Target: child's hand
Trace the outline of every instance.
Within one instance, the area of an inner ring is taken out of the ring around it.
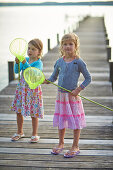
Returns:
[[[26,59],[25,58],[22,62],[24,65],[26,63]]]
[[[76,89],[72,91],[71,94],[76,97],[76,95],[77,97],[80,91],[77,89]]]
[[[49,84],[49,82],[45,79],[43,83],[44,84]]]
[[[19,60],[16,56],[15,60],[17,64],[19,64]]]
[[[77,87],[76,89],[71,92],[72,95],[76,97],[77,95],[78,97],[78,95],[82,89],[81,87]]]

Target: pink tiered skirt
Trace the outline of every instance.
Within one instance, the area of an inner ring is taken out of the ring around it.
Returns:
[[[58,92],[55,105],[55,111],[53,121],[53,127],[54,127],[58,126],[60,130],[61,129],[67,128],[74,129],[81,129],[85,127],[86,127],[85,115],[83,106],[81,98],[79,96],[75,97],[73,96],[69,93],[62,93],[58,91]]]

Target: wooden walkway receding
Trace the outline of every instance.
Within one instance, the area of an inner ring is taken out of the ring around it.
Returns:
[[[13,99],[16,86],[16,80],[7,87],[0,92],[0,170],[27,170],[44,169],[42,170],[51,169],[103,169],[113,169],[113,112],[85,100],[83,100],[86,115],[87,127],[81,131],[81,133],[79,145],[81,152],[79,155],[73,158],[67,159],[63,157],[64,152],[70,148],[73,140],[73,131],[68,129],[65,136],[65,150],[61,154],[57,156],[51,155],[51,150],[54,146],[58,144],[58,135],[57,128],[52,128],[52,120],[54,112],[54,107],[57,89],[56,86],[50,85],[42,85],[44,102],[45,116],[44,120],[39,120],[39,136],[41,137],[39,143],[35,144],[29,143],[32,131],[31,118],[24,118],[24,132],[26,136],[22,139],[16,142],[11,142],[11,137],[16,131],[16,116],[15,112],[10,112],[9,108]],[[107,53],[106,48],[104,26],[102,17],[89,17],[80,23],[80,26],[76,33],[80,38],[81,50],[81,56],[86,63],[90,72],[92,76],[92,82],[85,90],[81,92],[81,95],[98,102],[109,107],[113,108],[113,96],[111,83],[109,81],[109,65],[107,61]],[[52,74],[53,68],[55,62],[59,55],[57,46],[46,54],[43,59],[44,67],[44,72],[47,78]],[[81,75],[80,82],[84,79]]]

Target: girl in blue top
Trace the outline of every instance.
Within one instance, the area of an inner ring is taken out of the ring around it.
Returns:
[[[43,118],[44,114],[43,107],[42,93],[41,86],[39,86],[35,89],[30,89],[25,80],[23,76],[23,72],[26,68],[31,67],[35,67],[41,70],[43,69],[43,64],[41,60],[42,53],[43,47],[41,40],[37,39],[32,39],[28,44],[28,48],[27,53],[29,57],[24,59],[22,63],[20,63],[20,71],[22,71],[21,78],[19,84],[18,84],[16,89],[14,101],[12,103],[11,109],[12,111],[16,111],[17,115],[17,133],[13,135],[12,140],[12,141],[16,141],[25,136],[23,130],[23,116],[31,116],[32,120],[32,128],[33,126],[32,136],[30,142],[38,142],[39,138],[41,138],[37,135],[38,123],[38,118]],[[18,65],[19,61],[16,57],[15,59],[15,65],[14,69],[15,73],[18,73]]]
[[[85,115],[81,98],[78,95],[82,89],[83,90],[91,81],[91,77],[84,61],[80,58],[79,53],[79,39],[77,35],[73,33],[68,34],[64,35],[61,41],[60,50],[61,54],[61,58],[57,60],[55,64],[53,73],[52,74],[48,80],[54,82],[57,78],[59,75],[58,84],[58,85],[62,87],[71,91],[71,93],[70,93],[59,88],[58,87],[58,92],[55,105],[55,111],[53,121],[53,127],[58,126],[59,138],[59,143],[57,147],[53,148],[52,152],[50,153],[57,155],[63,150],[64,146],[64,141],[65,129],[68,128],[73,129],[74,133],[74,137],[72,146],[68,152],[64,154],[64,157],[68,158],[73,157],[78,154],[80,153],[79,146],[78,146],[80,134],[80,130],[86,126],[85,117]],[[78,86],[78,81],[80,74],[81,72],[83,75],[85,80]],[[48,83],[45,79],[44,83]]]

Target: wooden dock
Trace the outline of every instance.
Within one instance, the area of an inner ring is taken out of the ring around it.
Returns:
[[[92,169],[105,169],[109,170],[113,169],[113,112],[85,100],[83,100],[86,115],[87,127],[81,131],[81,133],[79,145],[81,152],[78,156],[68,159],[64,158],[63,155],[71,146],[73,138],[73,130],[66,130],[65,141],[65,150],[61,154],[57,156],[51,155],[51,150],[58,142],[58,137],[57,128],[52,128],[52,120],[54,112],[54,105],[56,96],[57,88],[52,85],[42,85],[44,102],[45,116],[44,120],[39,120],[39,135],[41,138],[38,144],[33,144],[29,143],[32,131],[31,118],[25,118],[24,123],[24,132],[26,136],[22,139],[16,142],[11,142],[11,137],[16,131],[16,116],[15,112],[10,112],[9,108],[13,99],[17,81],[15,81],[9,84],[10,85],[0,92],[0,170],[32,170],[39,169],[37,170],[58,169]],[[87,64],[89,70],[92,76],[92,82],[85,90],[81,92],[81,95],[98,102],[109,107],[113,109],[113,99],[112,86],[109,80],[109,64],[107,61],[107,53],[106,48],[104,26],[102,17],[89,17],[80,23],[80,26],[76,33],[80,38],[81,48],[81,56]],[[45,55],[43,59],[44,67],[44,72],[47,78],[51,75],[53,68],[55,62],[59,55],[58,50],[58,45],[54,48]],[[80,81],[82,81],[84,77],[80,76]]]

